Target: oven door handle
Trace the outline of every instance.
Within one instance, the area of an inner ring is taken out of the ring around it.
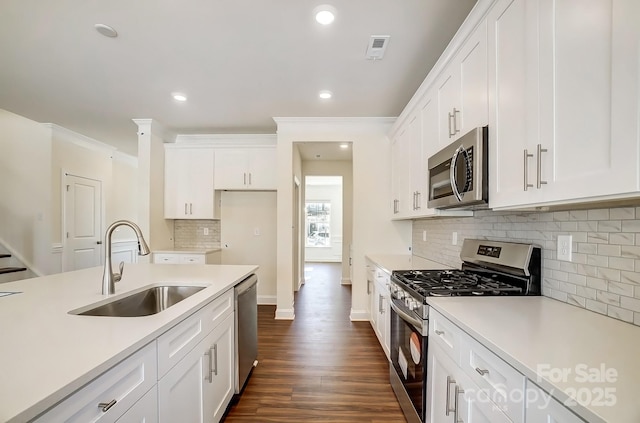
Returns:
[[[416,318],[411,316],[402,310],[391,301],[390,305],[393,311],[404,321],[408,323],[412,326],[423,336],[427,336],[429,333],[424,333],[423,328],[423,324],[422,320]]]

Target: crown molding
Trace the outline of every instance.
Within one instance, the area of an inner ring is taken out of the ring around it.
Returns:
[[[260,146],[275,147],[277,143],[277,134],[179,134],[176,138],[174,147],[197,146],[233,147],[256,147]]]
[[[67,142],[81,147],[111,155],[117,150],[117,148],[84,135],[52,123],[43,123],[42,125],[50,130],[53,138],[55,136],[57,141]]]
[[[148,118],[143,119],[131,119],[138,127],[138,136],[143,135],[146,133],[150,133],[159,136],[165,142],[171,143],[175,142],[176,134],[163,125],[163,124],[156,120]]]

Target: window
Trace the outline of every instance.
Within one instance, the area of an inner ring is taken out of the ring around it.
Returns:
[[[307,201],[306,204],[306,246],[311,247],[330,247],[330,216],[331,206],[330,202]]]

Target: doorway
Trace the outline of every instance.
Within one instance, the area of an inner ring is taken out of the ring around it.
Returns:
[[[305,262],[327,262],[338,263],[342,262],[343,234],[343,185],[342,176],[305,176],[304,232]]]
[[[63,178],[63,261],[62,266],[64,272],[98,266],[102,264],[102,185],[101,181],[64,173]]]

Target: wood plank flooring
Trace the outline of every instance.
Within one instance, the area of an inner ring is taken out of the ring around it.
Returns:
[[[274,320],[275,306],[258,306],[258,365],[254,370],[239,401],[231,406],[225,419],[225,423],[246,422],[333,422],[406,423],[404,417],[389,383],[387,360],[369,322],[350,322],[351,287],[340,285],[340,264],[308,263],[307,281],[295,297],[295,321]]]

